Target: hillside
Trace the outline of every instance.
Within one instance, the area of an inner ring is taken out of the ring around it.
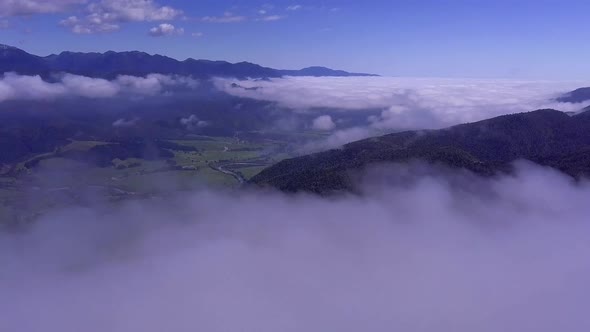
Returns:
[[[553,110],[539,110],[535,112],[507,115],[473,123],[460,125],[445,129],[432,131],[411,131],[387,135],[347,144],[342,149],[329,151],[283,161],[265,170],[251,180],[254,184],[274,187],[287,192],[307,191],[321,194],[337,191],[355,189],[355,173],[370,165],[382,163],[396,163],[418,160],[433,164],[440,164],[454,168],[466,169],[478,174],[490,175],[503,171],[509,171],[512,162],[519,159],[525,159],[544,165],[554,167],[574,177],[590,173],[590,117],[584,113],[571,117],[564,113]]]
[[[119,75],[143,76],[154,73],[172,75],[190,76],[197,78],[222,77],[251,78],[276,78],[284,75],[295,76],[365,76],[369,74],[358,74],[321,67],[312,67],[300,70],[282,71],[247,62],[232,63],[224,61],[196,60],[191,58],[181,61],[161,55],[153,55],[140,51],[120,52],[110,51],[103,53],[64,52],[43,57],[31,54],[14,47],[0,44],[0,73],[11,72],[27,75],[38,75],[49,78],[51,73],[68,73],[91,77],[112,79]]]

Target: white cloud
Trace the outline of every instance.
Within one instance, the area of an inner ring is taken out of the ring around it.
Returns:
[[[247,20],[247,17],[233,14],[232,12],[225,12],[223,16],[206,16],[201,19],[203,22],[214,23],[236,23],[243,22]]]
[[[376,134],[409,129],[437,129],[461,123],[476,121],[505,114],[531,111],[543,108],[552,108],[563,111],[579,111],[584,105],[554,102],[553,99],[561,94],[583,86],[588,86],[590,82],[565,82],[465,79],[394,78],[382,77],[358,77],[342,78],[320,77],[288,77],[262,81],[238,81],[231,79],[216,79],[215,84],[219,89],[232,95],[275,102],[296,112],[312,113],[318,111],[325,115],[326,107],[335,112],[366,112],[366,121],[345,127],[335,132],[324,142],[313,142],[313,148],[322,147],[336,147],[354,140]],[[238,83],[243,89],[233,88],[231,83]]]
[[[87,13],[85,17],[72,16],[59,22],[61,25],[67,27],[73,32],[79,34],[88,34],[100,32],[111,32],[119,29],[121,23],[134,22],[170,21],[183,16],[183,11],[167,6],[161,6],[153,0],[101,0],[101,1],[90,3],[87,8]]]
[[[204,33],[200,32],[194,32],[190,35],[195,38],[200,38],[204,36]]]
[[[422,176],[401,187],[367,184],[367,196],[325,198],[249,192],[224,194],[211,191],[118,204],[107,211],[97,207],[54,211],[20,232],[0,232],[0,310],[5,331],[138,331],[149,332],[174,331],[300,331],[509,332],[588,331],[590,252],[587,236],[590,231],[590,187],[587,181],[574,185],[571,180],[543,168],[521,167],[518,175],[486,180],[458,176],[457,185],[442,177]],[[386,169],[371,181],[378,183],[397,177],[411,178],[418,176],[415,168]]]
[[[333,130],[336,126],[331,116],[329,115],[323,115],[314,119],[312,126],[313,129],[326,131]]]
[[[230,94],[250,98],[277,102],[283,106],[296,110],[309,112],[316,108],[330,108],[342,112],[363,110],[380,111],[381,115],[367,120],[367,124],[379,129],[396,128],[438,128],[465,122],[475,121],[503,114],[535,110],[541,108],[554,108],[564,111],[578,110],[580,105],[552,102],[551,99],[563,93],[588,84],[588,82],[560,82],[460,79],[429,79],[407,78],[365,77],[337,78],[319,77],[288,77],[266,81],[243,81],[237,82],[245,89],[234,89],[231,84],[237,81],[230,79],[219,79],[215,81],[218,88]],[[259,89],[247,89],[259,86]]]
[[[70,10],[73,6],[86,3],[86,0],[12,0],[0,0],[0,17],[17,16],[25,16],[37,14],[43,14],[64,12]]]
[[[43,80],[38,76],[23,76],[12,73],[6,73],[0,80],[0,102],[8,100],[39,100],[69,97],[104,98],[111,98],[122,94],[145,95],[156,95],[164,92],[167,88],[182,87],[192,89],[198,87],[198,81],[191,78],[153,74],[142,77],[128,76],[122,75],[111,81],[103,79],[67,74],[63,75],[57,82],[48,82]]]
[[[150,29],[149,31],[149,35],[155,37],[169,36],[176,35],[180,35],[184,34],[184,29],[182,28],[176,28],[174,25],[166,23],[162,23],[157,26]]]
[[[286,10],[291,11],[297,11],[303,8],[301,5],[291,5],[287,7]]]
[[[269,22],[278,21],[286,18],[286,16],[278,15],[267,15],[269,16],[264,16],[260,18],[256,19],[259,21]]]
[[[301,154],[308,154],[333,149],[339,148],[346,144],[373,136],[377,136],[383,134],[373,129],[365,127],[351,127],[353,128],[348,128],[337,130],[330,134],[327,138],[318,140],[313,140],[301,146],[297,152]]]
[[[100,79],[67,74],[61,79],[61,82],[56,84],[61,84],[65,89],[65,94],[90,98],[108,98],[113,97],[121,91],[121,87],[117,82]]]

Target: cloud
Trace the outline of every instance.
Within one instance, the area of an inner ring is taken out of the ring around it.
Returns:
[[[118,23],[110,22],[104,20],[96,19],[91,20],[87,18],[87,20],[78,18],[77,16],[71,16],[59,22],[61,26],[69,28],[73,33],[78,34],[88,34],[108,32],[112,32],[120,29],[120,25]]]
[[[191,115],[187,118],[182,118],[179,122],[189,130],[194,130],[199,128],[203,128],[209,126],[209,122],[201,120],[195,115]]]
[[[566,112],[578,111],[587,105],[554,102],[555,97],[579,87],[588,85],[588,82],[567,82],[463,79],[365,77],[287,77],[263,81],[257,80],[241,81],[219,78],[214,81],[217,88],[235,96],[270,101],[298,113],[324,115],[328,109],[331,113],[358,114],[366,113],[365,117],[340,128],[324,143],[314,142],[314,146],[336,147],[335,142],[348,143],[345,138],[364,138],[372,134],[415,129],[438,129],[462,123],[471,122],[506,114],[531,111],[544,108],[552,108]],[[231,88],[234,83],[241,85],[242,89]]]
[[[313,121],[312,128],[318,130],[322,130],[326,131],[333,130],[336,126],[336,125],[332,119],[332,117],[328,115],[323,115],[318,117]]]
[[[223,16],[206,16],[201,19],[201,21],[209,23],[238,23],[243,22],[247,20],[247,17],[238,15],[235,15],[231,12],[225,12]]]
[[[73,6],[86,3],[86,0],[52,0],[48,1],[46,0],[0,0],[0,17],[19,16],[26,16],[38,14],[43,14],[64,12],[72,9]]]
[[[162,23],[157,26],[150,29],[149,31],[149,35],[154,37],[171,36],[176,35],[180,35],[184,34],[184,29],[182,28],[176,28],[174,25],[166,23]]]
[[[68,28],[73,32],[79,34],[90,34],[100,32],[110,32],[120,29],[120,24],[128,22],[142,22],[169,21],[177,19],[183,15],[182,11],[169,6],[161,6],[153,0],[101,0],[101,1],[90,3],[87,7],[87,14],[82,19],[77,16],[72,16],[59,22],[61,25]]]
[[[368,123],[376,128],[438,128],[464,122],[474,121],[499,115],[551,107],[564,111],[578,110],[580,106],[563,103],[556,103],[551,101],[555,96],[586,84],[582,82],[513,81],[507,80],[446,79],[389,78],[383,77],[321,78],[309,77],[288,77],[269,81],[240,81],[239,84],[245,89],[232,89],[231,84],[237,81],[229,79],[217,79],[216,84],[218,88],[228,93],[242,97],[278,102],[282,106],[301,111],[311,111],[315,108],[329,108],[341,111],[378,110],[382,112],[380,116],[368,119]]]
[[[264,16],[260,18],[256,19],[259,21],[270,22],[274,21],[278,21],[286,18],[286,16],[278,15],[267,15],[269,16]]]
[[[351,127],[353,128],[348,128],[337,130],[324,139],[316,140],[311,141],[298,148],[298,153],[303,154],[308,154],[327,150],[339,148],[348,143],[373,136],[377,136],[383,133],[370,128],[362,127]]]
[[[301,5],[291,5],[287,7],[286,10],[291,11],[297,11],[303,8]]]
[[[200,38],[204,36],[204,33],[200,32],[194,32],[190,35],[195,38]]]
[[[130,119],[130,120],[123,118],[117,120],[111,125],[114,127],[118,127],[122,128],[127,127],[131,127],[135,126],[140,119],[136,117],[137,118]]]
[[[111,98],[123,94],[141,95],[146,96],[159,94],[170,88],[182,87],[192,89],[198,87],[198,81],[186,77],[168,76],[157,74],[151,74],[144,77],[139,77],[122,75],[111,81],[103,79],[67,74],[60,77],[57,82],[48,82],[37,76],[23,76],[12,73],[6,73],[0,80],[0,102],[8,100],[39,100],[69,97],[104,98]]]
[[[590,322],[587,314],[590,271],[588,240],[590,206],[586,203],[590,192],[588,183],[575,184],[553,171],[525,166],[517,176],[483,180],[457,174],[455,181],[435,176],[422,176],[402,186],[369,187],[372,194],[364,197],[324,198],[250,192],[224,193],[211,191],[126,203],[104,209],[97,207],[54,211],[20,232],[0,233],[0,294],[3,327],[9,331],[238,331],[403,331],[410,332],[447,331],[465,332],[586,331]],[[412,179],[412,169],[397,168],[396,174]],[[390,170],[381,174],[376,180],[391,178]]]

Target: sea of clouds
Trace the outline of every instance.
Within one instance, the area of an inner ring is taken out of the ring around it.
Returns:
[[[438,129],[462,123],[477,121],[501,115],[551,108],[566,112],[578,112],[589,105],[590,103],[559,103],[556,98],[579,87],[590,86],[590,82],[573,81],[567,82],[478,79],[412,78],[384,77],[287,77],[268,80],[240,80],[228,78],[214,78],[211,83],[219,90],[233,96],[266,101],[275,104],[275,108],[285,111],[283,124],[292,120],[294,115],[305,115],[306,129],[324,132],[324,139],[311,141],[300,147],[301,154],[335,148],[356,140],[398,131],[421,129]],[[171,92],[182,90],[198,94],[197,88],[210,84],[187,77],[155,74],[139,77],[123,75],[111,80],[67,74],[58,75],[50,82],[38,76],[25,76],[8,73],[0,78],[0,102],[10,100],[48,100],[67,97],[102,99],[118,97],[171,96]],[[353,113],[355,121],[349,120]]]
[[[176,197],[130,202],[115,206],[99,206],[53,211],[22,231],[0,233],[0,326],[3,331],[20,332],[61,331],[65,332],[190,331],[371,331],[522,332],[589,331],[590,281],[590,219],[590,184],[586,181],[576,183],[556,171],[521,163],[515,175],[481,179],[461,172],[441,176],[436,169],[411,177],[416,167],[399,166],[387,167],[367,176],[364,196],[319,197],[254,191],[224,192],[205,190]],[[386,184],[390,174],[405,174],[403,184]]]
[[[529,81],[488,79],[403,78],[399,77],[287,77],[263,81],[259,80],[239,81],[228,79],[215,79],[215,85],[221,90],[236,96],[275,102],[279,105],[300,112],[317,113],[318,117],[309,127],[322,130],[329,129],[334,133],[324,141],[312,143],[310,149],[323,149],[336,147],[345,143],[385,132],[414,129],[438,129],[462,123],[477,121],[501,115],[551,108],[566,112],[576,112],[589,105],[590,102],[583,104],[559,103],[554,100],[565,93],[583,86],[588,86],[590,82]],[[339,126],[339,114],[358,111],[367,111],[365,122],[351,126]],[[319,121],[326,125],[318,126]],[[236,87],[233,83],[238,83],[240,87]],[[331,114],[325,114],[329,110]]]

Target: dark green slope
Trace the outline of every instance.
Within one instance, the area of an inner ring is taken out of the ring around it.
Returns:
[[[253,183],[264,186],[271,186],[288,192],[305,191],[320,193],[353,189],[352,173],[369,165],[380,163],[403,162],[418,160],[458,168],[466,169],[478,174],[491,175],[501,171],[509,171],[512,162],[519,159],[525,159],[541,164],[557,168],[575,177],[585,174],[590,174],[590,117],[583,113],[573,117],[555,110],[539,110],[533,112],[509,115],[435,131],[414,131],[391,134],[347,144],[343,148],[283,161],[265,170],[252,179]]]

